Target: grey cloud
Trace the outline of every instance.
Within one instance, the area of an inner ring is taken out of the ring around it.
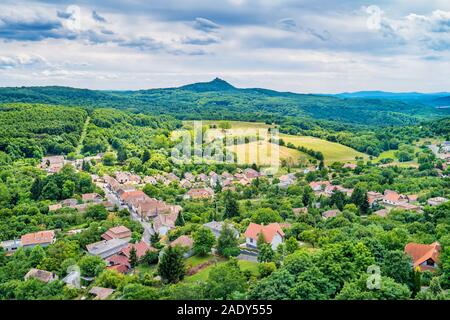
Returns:
[[[103,23],[105,23],[108,21],[105,18],[100,15],[94,10],[93,12],[92,10],[92,17],[95,21]]]
[[[63,11],[59,11],[58,9],[57,13],[57,17],[61,18],[62,19],[68,19],[72,18],[73,13]]]
[[[205,32],[210,32],[220,28],[220,26],[212,21],[208,19],[199,17],[197,19],[196,17],[194,24],[194,28]]]
[[[183,45],[184,44],[193,45],[208,45],[212,44],[219,43],[219,40],[215,38],[209,37],[203,38],[187,37],[182,40]]]
[[[22,41],[39,41],[48,38],[60,39],[62,38],[73,39],[77,36],[71,31],[64,29],[60,21],[54,20],[49,20],[42,17],[35,17],[28,19],[22,19],[15,17],[0,17],[0,38],[13,41],[13,40]]]
[[[291,18],[285,18],[283,19],[282,19],[277,22],[277,26],[281,29],[289,31],[295,30],[297,28],[297,24],[295,20]]]

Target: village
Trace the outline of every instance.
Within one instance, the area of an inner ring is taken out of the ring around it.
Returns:
[[[118,171],[111,175],[106,174],[102,176],[90,174],[92,180],[101,192],[81,194],[80,199],[68,198],[48,206],[49,213],[56,212],[63,208],[72,208],[82,213],[92,206],[101,205],[111,212],[122,210],[128,211],[131,219],[140,223],[144,231],[139,241],[132,241],[132,231],[121,224],[111,228],[101,235],[102,240],[88,245],[84,248],[87,254],[99,257],[105,261],[107,268],[125,274],[134,273],[132,259],[141,259],[150,252],[164,253],[151,245],[153,236],[161,237],[161,243],[167,246],[183,246],[184,258],[192,257],[194,240],[190,235],[182,235],[170,242],[167,236],[169,232],[177,227],[177,219],[181,218],[183,207],[178,204],[169,203],[149,196],[142,190],[145,185],[164,186],[175,184],[186,191],[181,199],[192,201],[213,201],[218,192],[235,191],[237,186],[246,187],[260,179],[266,179],[281,189],[287,189],[297,183],[300,177],[318,168],[312,168],[301,170],[302,174],[294,173],[287,173],[275,178],[252,168],[239,169],[233,174],[225,171],[220,174],[213,171],[196,174],[185,172],[181,177],[171,172],[150,176],[141,176],[131,172]],[[258,253],[258,242],[262,240],[275,250],[286,240],[285,233],[291,226],[290,222],[264,224],[250,223],[242,233],[229,222],[214,220],[201,225],[212,231],[217,240],[225,224],[230,227],[239,243],[240,253],[238,259],[257,262]],[[373,214],[382,218],[388,216],[391,210],[404,210],[421,214],[425,206],[438,206],[449,201],[443,197],[428,198],[425,203],[419,203],[417,194],[402,194],[392,190],[386,190],[382,193],[374,191],[367,191],[367,201]],[[24,234],[21,238],[4,241],[0,244],[8,254],[13,254],[18,248],[31,249],[37,246],[45,247],[55,243],[60,230],[45,230],[34,233]],[[440,246],[438,242],[430,245],[418,243],[407,243],[403,251],[412,258],[414,268],[418,267],[422,270],[434,270],[439,260]],[[80,171],[85,160],[94,163],[102,161],[102,154],[75,161],[67,160],[62,156],[44,157],[39,167],[50,175],[58,173],[64,166],[69,165]],[[331,180],[320,180],[307,183],[317,199],[331,198],[337,191],[350,198],[354,189],[333,184]],[[33,268],[26,274],[25,279],[35,278],[45,282],[56,280],[57,276],[49,271]],[[343,213],[338,209],[321,210],[321,201],[316,201],[312,206],[321,211],[322,219],[327,220],[338,216]],[[91,291],[98,299],[105,299],[114,292],[109,288],[94,287]],[[308,215],[308,207],[297,207],[291,209],[295,217]],[[68,285],[73,285],[74,275],[69,273],[63,280]],[[354,164],[343,164],[343,169],[351,172],[358,167]],[[68,233],[80,233],[84,229],[74,229]]]

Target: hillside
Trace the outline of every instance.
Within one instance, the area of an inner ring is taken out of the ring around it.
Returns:
[[[238,89],[220,78],[213,81],[188,85],[177,88],[157,89],[133,91],[102,91],[61,87],[34,87],[0,88],[0,102],[18,102],[59,104],[92,108],[101,107],[107,107],[136,110],[146,113],[159,114],[170,114],[180,119],[222,119],[252,121],[265,121],[282,117],[298,117],[328,120],[356,125],[401,125],[416,124],[418,120],[438,117],[448,115],[449,109],[438,109],[433,106],[415,102],[406,102],[398,100],[367,98],[346,98],[334,96],[289,93],[257,88],[249,89]]]

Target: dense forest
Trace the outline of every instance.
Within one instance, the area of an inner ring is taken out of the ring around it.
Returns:
[[[99,91],[61,87],[44,87],[0,88],[0,102],[17,102],[57,104],[90,107],[110,107],[124,109],[138,110],[145,113],[158,114],[170,114],[180,119],[229,119],[254,120],[275,116],[302,117],[312,119],[334,120],[339,122],[363,125],[398,125],[415,124],[418,120],[448,115],[449,109],[439,109],[434,106],[414,101],[405,102],[396,100],[391,100],[359,98],[344,98],[333,96],[286,93],[263,89],[237,89],[221,79],[216,79],[207,83],[199,83],[177,88],[144,90],[136,91]]]

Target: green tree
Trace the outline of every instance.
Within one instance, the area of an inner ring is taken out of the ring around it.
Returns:
[[[34,200],[38,200],[41,194],[43,187],[43,183],[40,177],[38,175],[33,182],[30,192],[31,192],[31,198]]]
[[[130,251],[130,255],[129,259],[130,265],[132,268],[136,267],[138,263],[138,259],[137,252],[135,248],[136,247],[132,247]]]
[[[381,284],[380,289],[369,289],[367,283],[369,275],[363,274],[359,279],[348,282],[346,282],[343,288],[336,297],[337,300],[405,300],[410,298],[411,293],[406,285],[396,283],[394,280],[388,277],[381,277]]]
[[[86,211],[85,215],[87,218],[91,218],[98,221],[104,220],[106,219],[108,215],[108,211],[107,210],[104,206],[100,205],[92,205],[94,206],[89,206]]]
[[[270,262],[274,260],[275,254],[270,244],[263,244],[259,247],[258,260],[260,262]]]
[[[185,222],[182,212],[180,212],[177,217],[175,221],[175,226],[180,227],[184,226],[185,224]]]
[[[158,273],[165,283],[176,283],[180,281],[184,278],[186,272],[186,268],[184,262],[182,249],[177,246],[173,247],[169,245],[163,252],[158,265]]]
[[[245,292],[246,286],[246,281],[244,276],[240,269],[236,258],[232,258],[231,260],[224,264],[220,264],[212,268],[209,274],[208,279],[206,283],[205,294],[208,299],[229,299],[232,294]]]
[[[115,164],[116,160],[116,156],[112,152],[109,152],[105,153],[102,159],[103,164],[106,166],[113,166]]]
[[[210,253],[211,250],[215,242],[215,237],[213,233],[210,229],[202,227],[195,232],[194,231],[193,237],[194,241],[193,248],[194,253],[201,256],[205,256]]]
[[[228,189],[225,193],[224,198],[224,217],[226,218],[230,218],[234,217],[239,216],[239,206],[235,195],[229,190]]]
[[[219,255],[226,257],[239,256],[240,252],[238,240],[235,235],[234,230],[226,223],[225,223],[218,238],[217,243],[217,251]]]
[[[267,224],[275,222],[279,222],[283,221],[279,213],[270,208],[261,208],[256,210],[252,217],[254,222],[258,223],[259,224]]]
[[[88,277],[95,277],[97,276],[105,269],[106,265],[105,261],[99,257],[95,256],[86,255],[81,258],[78,263],[82,275]]]
[[[298,250],[299,246],[297,239],[295,237],[291,237],[285,242],[286,248],[286,250],[288,254],[292,254],[293,253],[297,250]]]

